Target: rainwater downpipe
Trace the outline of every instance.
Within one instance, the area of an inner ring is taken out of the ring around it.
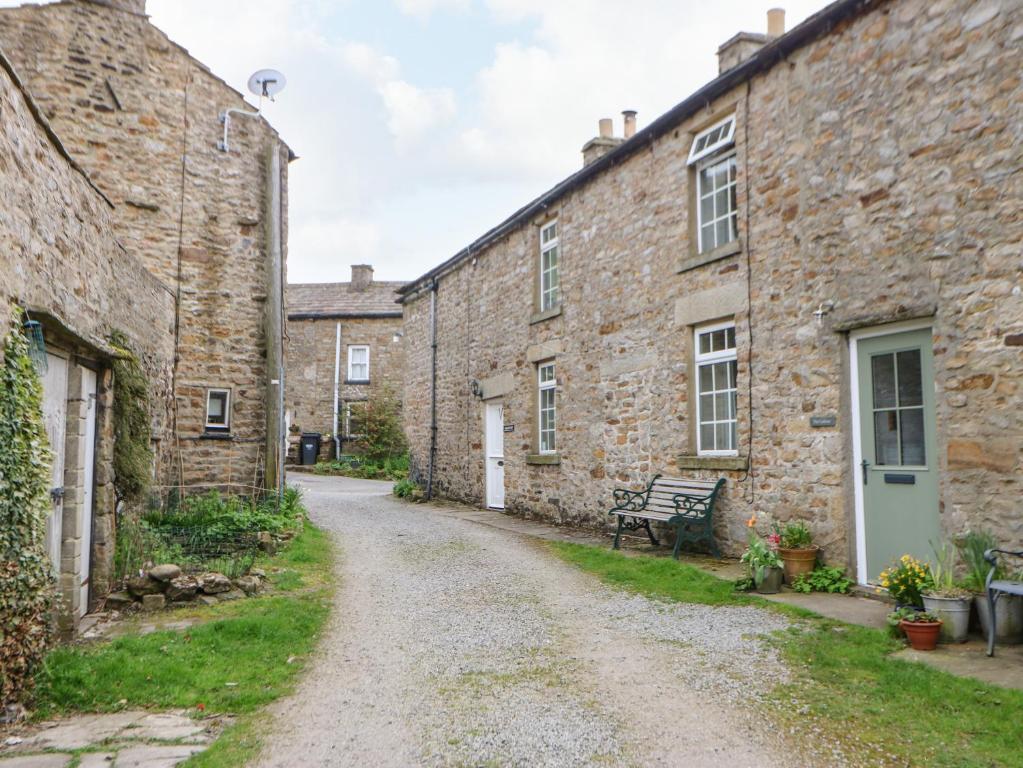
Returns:
[[[437,339],[437,300],[438,280],[434,278],[431,285],[430,315],[431,335],[431,402],[430,447],[428,471],[426,494],[426,499],[431,501],[433,490],[433,481],[437,444],[437,350],[438,346]]]
[[[338,411],[339,407],[339,395],[341,348],[341,323],[337,321],[336,328],[335,361],[333,397],[333,438],[335,446],[335,458],[338,459],[341,454],[341,445],[340,438],[338,433],[339,421]]]

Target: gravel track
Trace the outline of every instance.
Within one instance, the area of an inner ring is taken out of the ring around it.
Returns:
[[[387,484],[310,476],[301,480],[313,521],[333,533],[341,548],[337,605],[320,650],[296,695],[274,706],[274,725],[259,766],[644,766],[783,766],[808,764],[805,750],[794,763],[750,704],[787,676],[784,667],[758,635],[787,626],[783,617],[755,608],[667,604],[611,589],[554,557],[533,539],[437,514],[427,505],[410,505],[391,498]],[[822,746],[829,765],[835,762],[832,745]]]

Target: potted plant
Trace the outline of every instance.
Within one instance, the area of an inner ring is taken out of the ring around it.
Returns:
[[[921,651],[930,651],[935,649],[942,625],[941,619],[937,616],[926,611],[912,611],[901,618],[900,625],[913,649]]]
[[[895,601],[897,608],[908,607],[923,610],[922,592],[932,586],[932,579],[929,567],[925,564],[909,555],[905,554],[894,564],[881,572],[879,579],[881,585]]]
[[[773,527],[774,534],[779,538],[778,552],[783,562],[785,584],[792,586],[799,576],[812,572],[816,563],[819,547],[813,545],[811,533],[805,523],[800,521],[786,523],[783,527],[775,523]]]
[[[984,551],[998,547],[997,541],[993,534],[985,531],[967,532],[956,544],[966,566],[965,586],[979,599],[974,600],[984,637],[988,637],[990,629],[990,621],[989,606],[986,597],[986,579],[991,567],[984,558]],[[996,642],[1000,644],[1017,644],[1023,641],[1023,596],[1002,595],[996,604]],[[993,577],[996,580],[1005,579],[1007,574],[1000,562]]]
[[[939,548],[934,549],[935,559],[931,569],[932,585],[923,591],[923,603],[926,611],[939,617],[942,621],[941,638],[943,642],[960,643],[967,639],[971,606],[973,602],[973,594],[956,582],[955,575],[957,555],[956,549],[951,543],[945,543]]]
[[[753,530],[756,520],[752,516],[746,525],[750,530],[747,548],[740,559],[747,566],[750,577],[753,581],[756,591],[762,594],[773,594],[780,591],[783,576],[782,561],[777,551],[775,542],[763,539]]]

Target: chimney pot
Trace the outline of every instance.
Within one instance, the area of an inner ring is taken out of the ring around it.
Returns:
[[[611,118],[603,118],[598,121],[599,131],[599,136],[602,138],[613,138],[613,123]]]
[[[785,10],[782,8],[773,8],[767,11],[767,32],[768,36],[774,38],[779,37],[785,33]]]
[[[371,265],[352,265],[351,270],[351,281],[352,289],[356,291],[362,291],[369,287],[373,280],[373,269]]]
[[[636,120],[637,112],[634,110],[625,110],[622,112],[624,119],[624,138],[627,139],[631,138],[636,132]]]

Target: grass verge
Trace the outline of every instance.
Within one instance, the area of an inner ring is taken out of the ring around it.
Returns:
[[[173,613],[174,618],[195,617],[199,622],[184,630],[155,632],[145,635],[130,634],[95,645],[59,648],[50,653],[37,680],[35,704],[37,718],[80,712],[109,712],[127,708],[190,709],[199,716],[203,713],[236,714],[237,720],[207,751],[191,759],[186,766],[241,766],[258,751],[262,707],[292,691],[308,655],[312,652],[330,611],[332,547],[326,534],[308,523],[281,553],[256,564],[269,570],[275,592],[266,596],[205,607],[192,606]]]
[[[1023,765],[1023,692],[954,676],[921,664],[891,658],[889,654],[902,646],[882,631],[821,618],[815,614],[732,591],[732,584],[689,565],[662,558],[629,557],[602,548],[554,541],[548,545],[560,557],[612,585],[663,600],[715,605],[756,605],[804,618],[775,640],[795,679],[776,691],[777,706],[772,709],[780,724],[797,727],[801,719],[860,753],[882,763],[943,768],[973,768]]]

